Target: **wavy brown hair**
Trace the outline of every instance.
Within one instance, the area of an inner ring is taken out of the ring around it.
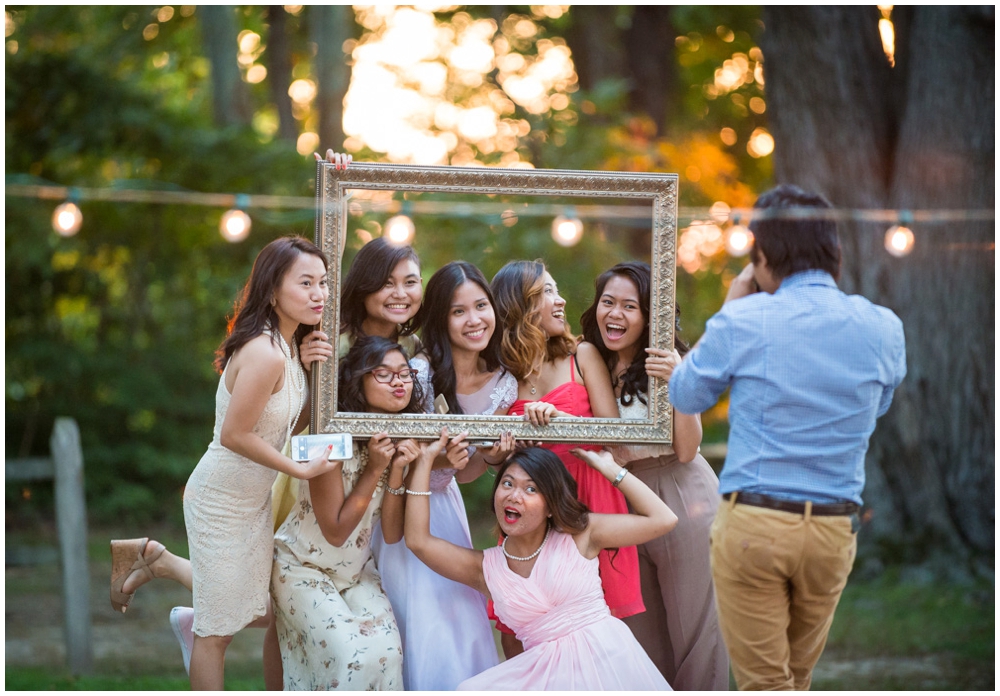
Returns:
[[[497,472],[493,487],[491,499],[491,508],[495,514],[494,503],[496,492],[507,469],[514,464],[519,465],[532,480],[545,501],[551,516],[551,523],[556,530],[568,534],[576,534],[585,530],[589,521],[589,509],[578,497],[577,483],[556,454],[546,449],[538,447],[529,447],[515,452],[502,464]]]
[[[216,352],[215,368],[220,374],[236,350],[263,333],[270,325],[276,332],[279,320],[271,301],[291,267],[301,254],[310,254],[322,260],[324,267],[328,271],[328,261],[320,249],[307,239],[297,236],[286,236],[273,241],[263,248],[255,259],[250,275],[234,306],[234,312],[228,323],[227,336]],[[306,334],[313,330],[314,326],[300,324],[293,337],[293,345],[297,345]],[[272,335],[271,341],[276,344]]]
[[[575,353],[577,342],[566,321],[563,334],[546,338],[545,332],[541,328],[540,309],[546,269],[542,260],[529,261],[512,261],[503,266],[491,282],[498,322],[498,329],[502,330],[501,359],[518,380],[523,380],[529,375],[539,370],[544,362],[558,359]]]

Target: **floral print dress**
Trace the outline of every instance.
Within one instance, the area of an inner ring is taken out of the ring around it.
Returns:
[[[402,652],[399,633],[388,598],[383,590],[371,550],[372,529],[380,514],[386,478],[382,478],[360,523],[343,546],[335,547],[325,540],[312,509],[308,485],[301,485],[297,503],[276,533],[271,585],[286,690],[402,690]],[[353,489],[367,463],[367,449],[362,447],[343,466],[345,497]]]

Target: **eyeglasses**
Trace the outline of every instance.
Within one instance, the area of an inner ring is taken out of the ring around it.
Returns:
[[[391,383],[397,377],[404,383],[412,382],[418,373],[418,369],[405,368],[398,371],[394,371],[384,368],[375,368],[369,372],[378,383]]]

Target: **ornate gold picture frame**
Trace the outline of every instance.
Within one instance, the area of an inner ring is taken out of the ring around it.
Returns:
[[[352,202],[360,191],[367,200],[378,199],[391,210],[391,196],[417,198],[422,194],[452,194],[466,201],[451,207],[474,207],[479,199],[487,207],[501,197],[522,197],[538,208],[541,201],[595,201],[594,209],[607,209],[614,204],[625,205],[610,212],[625,211],[631,201],[647,206],[648,233],[642,238],[652,240],[649,255],[651,270],[650,345],[657,348],[673,347],[676,268],[677,200],[678,175],[591,171],[512,169],[355,163],[340,171],[324,161],[318,165],[316,242],[330,260],[329,285],[331,294],[323,315],[322,327],[333,338],[337,332],[330,327],[339,327],[342,263]],[[336,411],[338,362],[336,355],[313,373],[311,432],[317,433],[346,432],[361,439],[386,430],[392,437],[437,438],[443,425],[452,433],[468,431],[471,442],[493,441],[501,431],[511,430],[517,439],[551,442],[627,444],[631,443],[670,443],[672,438],[672,415],[665,381],[650,379],[649,418],[634,420],[564,417],[544,427],[533,426],[518,416],[493,416],[344,413]]]

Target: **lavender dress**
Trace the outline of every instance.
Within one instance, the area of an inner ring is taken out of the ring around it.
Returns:
[[[442,577],[427,567],[401,542],[390,545],[385,543],[379,524],[372,543],[383,586],[391,602],[402,639],[403,651],[403,679],[406,690],[452,691],[464,680],[498,664],[498,655],[483,595],[469,587]],[[430,534],[461,546],[473,548],[464,503],[455,478],[456,469],[432,470],[430,485]],[[497,373],[480,391],[469,395],[458,395],[459,403],[466,414],[487,415],[506,410],[517,397],[517,382],[510,373]],[[434,399],[430,378],[430,365],[418,358],[410,361],[416,369],[429,405]]]

